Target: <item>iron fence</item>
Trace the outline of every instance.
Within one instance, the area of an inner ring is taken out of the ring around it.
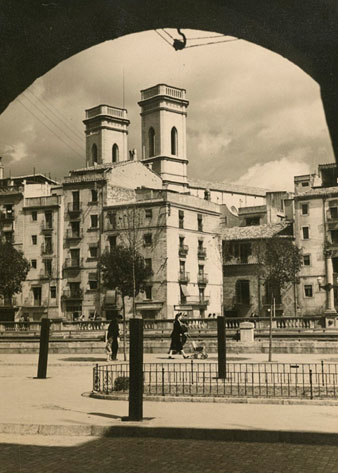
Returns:
[[[144,395],[166,396],[245,397],[281,398],[336,398],[338,394],[338,364],[328,363],[304,364],[272,363],[226,363],[226,375],[224,379],[218,377],[218,363],[197,362],[192,360],[187,363],[146,363],[143,365]],[[93,392],[105,394],[127,394],[129,387],[129,364],[123,364],[96,365],[93,370]]]

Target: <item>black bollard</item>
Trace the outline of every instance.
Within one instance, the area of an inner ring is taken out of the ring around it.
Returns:
[[[50,323],[50,319],[42,319],[41,323],[40,340],[39,360],[38,363],[38,371],[37,378],[42,379],[46,378],[47,369],[48,355],[49,337]]]
[[[222,379],[226,379],[226,348],[225,325],[225,319],[221,316],[217,316],[217,329],[218,351],[218,377]]]
[[[141,421],[143,417],[143,320],[135,318],[136,319],[130,319],[129,324],[130,339],[129,358],[130,381],[129,384],[129,415],[128,420],[133,421]]]

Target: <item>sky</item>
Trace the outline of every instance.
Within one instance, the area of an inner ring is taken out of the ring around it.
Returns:
[[[334,158],[317,83],[287,59],[254,44],[241,40],[209,45],[204,43],[222,41],[227,38],[209,38],[217,33],[184,30],[188,38],[187,48],[176,52],[167,41],[171,41],[168,34],[179,37],[173,29],[159,32],[151,31],[125,36],[116,40],[106,42],[82,52],[61,63],[35,82],[11,104],[0,117],[0,152],[5,168],[5,175],[21,175],[41,172],[58,179],[68,174],[69,170],[85,166],[85,138],[83,121],[85,110],[101,103],[127,108],[130,121],[128,149],[136,148],[140,157],[141,120],[139,107],[140,91],[161,82],[186,89],[189,102],[187,122],[188,173],[190,177],[211,181],[226,182],[278,190],[293,190],[293,176],[314,172],[318,164],[333,162]]]

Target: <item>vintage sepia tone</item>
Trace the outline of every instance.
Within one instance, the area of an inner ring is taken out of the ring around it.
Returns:
[[[237,0],[185,1],[120,0],[11,2],[0,3],[2,53],[0,60],[0,357],[1,375],[0,470],[6,472],[215,472],[333,472],[337,470],[338,324],[338,196],[336,93],[337,5],[332,0],[295,2]]]

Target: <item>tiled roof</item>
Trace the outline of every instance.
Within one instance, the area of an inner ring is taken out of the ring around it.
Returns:
[[[222,182],[215,182],[207,181],[196,179],[189,179],[189,187],[208,189],[209,190],[216,190],[233,193],[247,194],[252,195],[265,197],[266,193],[271,191],[267,189],[263,189],[249,186],[243,186],[230,183]]]
[[[221,232],[221,238],[228,240],[243,240],[252,239],[271,238],[286,228],[289,224],[282,222],[284,223],[267,224],[256,226],[235,227],[222,229]]]
[[[67,177],[64,178],[64,184],[78,183],[85,182],[89,182],[106,181],[106,177],[101,174],[97,173],[92,173],[90,174],[84,174],[74,175]]]

